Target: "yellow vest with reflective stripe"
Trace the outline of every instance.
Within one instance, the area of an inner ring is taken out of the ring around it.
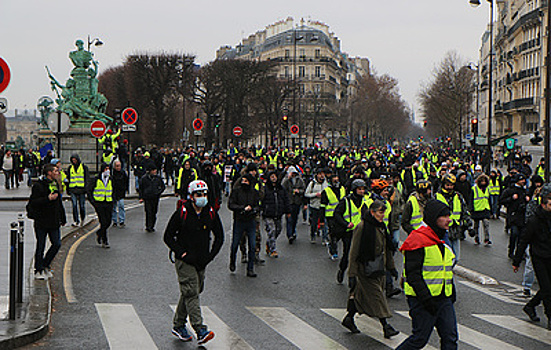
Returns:
[[[460,220],[461,214],[461,202],[457,193],[454,194],[453,199],[452,206],[450,206],[450,205],[442,193],[441,194],[440,192],[436,194],[436,199],[447,205],[450,209],[451,215],[450,213],[450,218],[453,222],[453,224],[458,225]]]
[[[489,191],[487,187],[485,191],[482,191],[476,184],[473,188],[473,192],[474,196],[473,199],[473,203],[474,211],[476,212],[480,212],[486,210],[490,210],[489,197]]]
[[[536,171],[537,175],[541,177],[541,178],[545,180],[545,170],[543,166],[542,165],[538,165],[536,169]]]
[[[445,297],[451,297],[453,290],[453,273],[452,269],[454,264],[455,256],[450,247],[445,244],[444,255],[443,257],[439,245],[433,245],[424,248],[425,254],[422,270],[422,276],[430,292],[433,297],[441,295],[444,289]],[[416,296],[415,291],[407,281],[407,277],[404,269],[403,274],[405,278],[404,289],[405,294],[409,296]],[[404,266],[405,264],[405,255],[404,257]]]
[[[423,218],[418,200],[415,196],[414,197],[413,195],[408,198],[408,202],[411,202],[412,206],[412,212],[410,221],[410,225],[415,229],[418,229],[422,224]]]
[[[93,192],[93,196],[95,201],[101,201],[112,202],[113,198],[112,195],[112,183],[110,179],[109,180],[107,184],[107,186],[106,187],[101,179],[97,179],[96,186]]]
[[[261,157],[263,152],[263,150],[261,149],[257,149],[255,152],[256,157]]]
[[[349,198],[345,198],[346,204],[346,209],[343,215],[343,217],[345,221],[350,223],[351,222],[353,223],[353,227],[346,230],[349,231],[353,231],[356,227],[361,221],[361,208],[366,204],[365,200],[362,200],[362,204],[359,208],[355,206],[354,202]]]
[[[272,165],[277,166],[278,155],[277,157],[277,155],[271,156],[273,155],[268,155],[268,158],[269,164],[274,164]]]
[[[342,168],[344,166],[344,162],[346,158],[346,155],[342,155],[342,156],[337,158],[336,167],[338,168]]]
[[[328,199],[328,203],[325,205],[320,205],[325,207],[325,216],[328,217],[332,217],[334,216],[334,212],[337,206],[339,201],[346,195],[346,191],[344,187],[342,185],[340,188],[339,196],[337,199],[337,195],[336,195],[331,187],[326,187],[324,190],[326,194]]]
[[[417,175],[415,169],[412,168],[411,170],[412,174],[413,185],[416,186],[417,182],[417,178],[416,180]],[[405,184],[405,175],[406,169],[402,170],[401,177],[402,180]]]
[[[183,166],[179,171],[177,183],[177,189],[179,189],[181,188],[182,176],[184,170]],[[197,170],[196,172],[195,168],[190,168],[193,174],[193,180],[191,181],[194,181],[198,179]]]
[[[71,188],[85,188],[84,169],[82,164],[81,162],[75,172],[75,166],[73,165],[71,166],[70,171],[70,181],[68,187]]]
[[[494,182],[491,178],[489,181],[489,185],[488,188],[490,196],[491,195],[499,195],[500,193],[500,181],[497,177]]]

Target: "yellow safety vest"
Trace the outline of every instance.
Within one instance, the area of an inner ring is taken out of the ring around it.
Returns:
[[[337,158],[336,167],[339,168],[343,168],[345,159],[346,159],[346,155],[342,155],[341,157]]]
[[[97,179],[96,183],[96,187],[94,188],[93,195],[94,200],[100,202],[106,201],[107,202],[111,202],[113,201],[112,192],[112,182],[110,178],[108,182],[106,187],[101,179]]]
[[[83,188],[85,187],[84,170],[82,163],[81,163],[75,172],[75,166],[71,164],[70,173],[70,177],[69,188]]]
[[[181,189],[182,174],[183,174],[184,169],[182,166],[179,171],[177,183],[177,190]],[[194,181],[198,179],[197,170],[196,172],[195,168],[190,168],[193,173],[193,180],[191,181]]]
[[[452,206],[450,206],[450,205],[442,193],[440,193],[440,192],[436,194],[436,199],[447,205],[450,209],[451,213],[450,218],[453,222],[455,225],[459,225],[459,223],[461,216],[461,202],[457,193],[454,194],[453,199]]]
[[[261,157],[263,152],[263,151],[262,149],[258,149],[255,151],[256,157]]]
[[[536,169],[536,171],[537,175],[541,177],[541,178],[545,180],[545,170],[543,166],[542,165],[538,165]]]
[[[349,198],[344,198],[344,199],[346,203],[346,209],[343,215],[344,220],[347,222],[351,222],[353,223],[353,227],[346,230],[349,231],[353,231],[356,227],[361,221],[361,210],[364,204],[366,204],[365,200],[362,200],[362,204],[359,208],[355,206],[354,202]]]
[[[328,187],[324,189],[328,199],[328,201],[327,205],[323,204],[320,206],[325,207],[325,216],[328,217],[332,217],[334,216],[334,212],[340,200],[346,195],[346,191],[344,187],[342,185],[340,188],[339,196],[338,198],[331,187]]]
[[[384,203],[386,207],[385,212],[384,219],[383,217],[383,221],[388,227],[391,211],[392,210],[390,201],[386,200],[383,200]],[[374,201],[373,197],[369,195],[369,197],[366,193],[366,199],[365,199],[367,207],[368,209]]]
[[[452,295],[453,289],[453,273],[452,269],[454,264],[455,256],[451,248],[446,245],[445,244],[444,255],[443,257],[439,245],[433,245],[424,248],[425,254],[422,270],[422,276],[430,292],[433,297],[441,295],[442,291],[444,290],[445,296],[448,297]],[[416,296],[415,291],[407,281],[406,273],[404,268],[403,275],[405,277],[404,290],[405,294],[409,296]],[[405,264],[405,255],[404,257],[404,266]]]
[[[416,175],[417,177],[415,169],[412,168],[411,170],[412,174],[413,184],[415,187],[417,183]],[[401,178],[404,183],[405,183],[405,171],[407,170],[403,169],[401,173]]]
[[[408,198],[408,202],[411,202],[412,208],[412,212],[410,221],[410,225],[415,229],[417,229],[422,226],[423,218],[418,200],[415,196],[414,197],[413,195]]]
[[[489,197],[489,190],[487,187],[485,191],[482,191],[476,184],[473,188],[473,195],[474,193],[473,201],[474,211],[476,212],[480,212],[486,210],[490,210]]]
[[[491,195],[499,195],[500,193],[500,182],[499,178],[496,178],[495,181],[490,180],[488,188],[490,196]]]
[[[271,156],[273,155],[268,155],[269,164],[274,164],[272,165],[277,166],[278,155],[277,157],[277,155]]]

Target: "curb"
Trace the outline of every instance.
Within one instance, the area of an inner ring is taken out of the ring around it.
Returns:
[[[5,202],[18,201],[27,201],[29,200],[29,196],[21,196],[19,197],[0,197],[0,202],[5,201]],[[134,194],[132,195],[126,196],[125,199],[133,200],[135,199],[139,199],[138,195]],[[172,193],[165,193],[161,195],[161,198],[168,197],[172,197],[175,195]],[[66,201],[70,201],[70,197],[64,195],[63,200]]]
[[[34,270],[32,261],[28,269],[27,278],[28,302],[21,304],[18,312],[20,317],[13,321],[7,320],[1,322],[6,322],[9,324],[8,328],[13,331],[14,335],[4,335],[0,337],[0,349],[13,349],[24,346],[37,341],[43,337],[48,333],[51,319],[52,309],[52,294],[49,280],[35,280],[33,270]],[[79,230],[88,229],[96,223],[98,219],[92,219],[81,227],[76,227],[67,231],[61,238],[62,240]]]
[[[458,276],[473,282],[483,285],[500,285],[500,283],[495,279],[491,277],[469,269],[459,265],[456,265],[453,269],[454,274]]]

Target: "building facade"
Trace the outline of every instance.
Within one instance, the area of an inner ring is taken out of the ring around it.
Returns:
[[[15,109],[14,117],[6,117],[6,127],[7,133],[6,138],[6,142],[14,146],[22,141],[24,142],[23,146],[26,148],[35,147],[38,135],[39,117],[37,110],[21,110]],[[20,137],[21,141],[18,141],[18,137]]]

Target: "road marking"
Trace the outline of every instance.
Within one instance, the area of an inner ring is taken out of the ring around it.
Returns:
[[[76,298],[73,291],[72,277],[71,273],[74,256],[79,245],[89,236],[99,230],[100,225],[96,225],[95,227],[81,237],[72,245],[67,254],[63,270],[63,281],[64,289],[66,297],[68,303],[73,303],[78,302]]]
[[[254,348],[249,345],[245,340],[238,335],[225,323],[207,306],[202,306],[201,309],[205,324],[208,325],[210,330],[214,331],[215,337],[212,341],[208,343],[208,348],[216,350],[253,350]],[[172,310],[176,312],[176,305],[171,305]]]
[[[401,332],[390,339],[385,339],[383,333],[382,327],[379,321],[370,317],[364,316],[355,316],[355,323],[362,333],[367,335],[371,338],[393,349],[400,345],[405,340],[409,336]],[[321,311],[341,322],[346,313],[346,309],[321,309]],[[428,345],[423,349],[436,350],[433,346]],[[345,330],[344,326],[342,330]]]
[[[247,307],[248,310],[254,314],[269,326],[300,349],[308,350],[335,349],[347,349],[334,341],[285,309],[280,307]]]
[[[129,304],[102,304],[96,303],[95,306],[98,313],[111,350],[157,349],[156,346],[136,312],[133,306]]]
[[[517,301],[510,298],[506,296],[501,295],[500,293],[494,290],[482,287],[475,284],[471,282],[465,281],[460,281],[458,282],[482,293],[509,304],[522,305],[526,304],[523,302]]]
[[[458,328],[459,338],[460,341],[476,348],[487,350],[521,350],[523,349],[497,339],[474,330],[465,326],[458,324]],[[404,311],[396,311],[396,313],[404,317],[411,319],[408,312]]]
[[[551,332],[548,330],[542,327],[511,316],[495,315],[473,314],[473,316],[498,326],[505,328],[510,331],[512,331],[529,338],[551,345]]]

